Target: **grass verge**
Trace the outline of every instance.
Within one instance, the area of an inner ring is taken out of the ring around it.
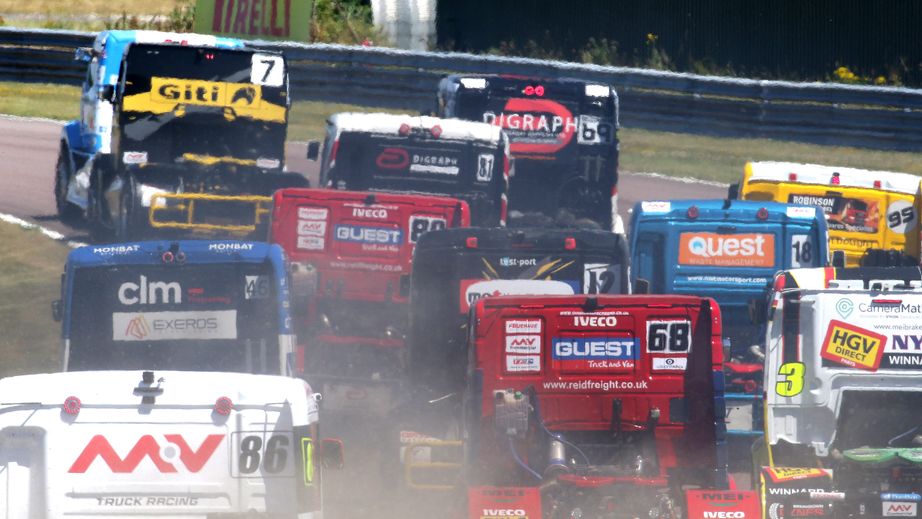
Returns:
[[[765,139],[742,139],[722,138],[624,128],[619,133],[622,151],[620,164],[623,171],[638,172],[656,172],[667,175],[731,182],[738,180],[742,175],[744,163],[750,160],[770,160],[814,163],[880,170],[900,171],[922,175],[922,153],[894,152],[845,147],[823,146]],[[64,119],[78,117],[80,88],[69,86],[0,82],[0,113],[25,116]],[[331,114],[342,111],[382,111],[378,109],[351,105],[305,101],[294,103],[290,116],[289,140],[301,140],[323,139],[325,119]]]
[[[5,244],[0,250],[0,307],[0,328],[3,332],[0,342],[0,377],[28,373],[59,371],[60,324],[53,321],[50,308],[51,301],[59,298],[59,280],[69,249],[66,245],[49,239],[35,230],[26,230],[12,224],[0,223],[0,243]]]
[[[4,16],[25,14],[30,15],[38,15],[46,17],[72,17],[120,15],[124,12],[131,13],[145,13],[149,14],[166,13],[183,4],[182,0],[70,0],[66,1],[56,0],[0,0],[0,11]]]

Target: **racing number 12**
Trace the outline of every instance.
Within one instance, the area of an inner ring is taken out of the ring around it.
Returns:
[[[784,397],[793,397],[798,395],[803,391],[804,383],[805,365],[800,362],[791,362],[780,365],[778,372],[778,377],[784,377],[784,380],[778,380],[775,386],[775,390],[778,395]]]

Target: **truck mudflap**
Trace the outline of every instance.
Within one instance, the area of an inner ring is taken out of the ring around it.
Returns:
[[[177,229],[193,231],[238,233],[244,235],[256,232],[259,228],[264,228],[268,223],[272,205],[272,198],[268,196],[250,195],[218,195],[203,193],[154,193],[151,197],[148,219],[151,227],[157,229]]]
[[[468,519],[542,519],[542,511],[540,490],[536,487],[504,487],[483,486],[468,488]]]
[[[839,493],[833,491],[832,472],[826,469],[793,467],[762,467],[760,474],[760,497],[762,512],[761,519],[779,519],[801,517],[831,517],[833,513],[833,502],[838,501]]]
[[[696,490],[686,490],[687,519],[758,519],[760,515],[760,507],[759,494],[754,491],[722,490]]]

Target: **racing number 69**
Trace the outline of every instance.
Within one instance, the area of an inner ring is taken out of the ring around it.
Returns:
[[[778,395],[784,397],[793,397],[798,395],[803,391],[804,383],[805,365],[800,362],[790,362],[781,365],[778,370],[778,377],[784,377],[784,380],[777,380],[775,390]]]

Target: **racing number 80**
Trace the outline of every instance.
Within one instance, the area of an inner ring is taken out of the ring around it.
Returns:
[[[800,362],[790,362],[781,365],[778,370],[778,377],[784,377],[784,380],[778,380],[775,386],[775,390],[778,395],[784,397],[793,397],[798,395],[803,391],[804,385],[805,364]]]

